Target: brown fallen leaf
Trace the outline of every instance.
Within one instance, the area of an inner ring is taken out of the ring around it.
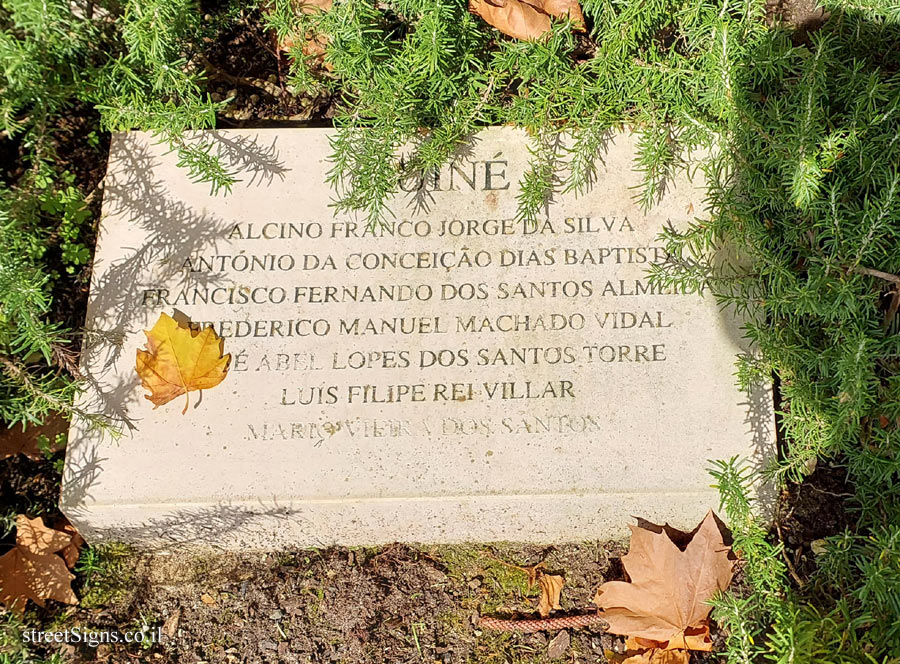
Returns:
[[[648,664],[689,664],[690,660],[690,652],[687,650],[663,650],[658,648],[650,650],[651,654]]]
[[[71,536],[71,540],[64,548],[59,551],[59,555],[61,555],[69,569],[73,569],[79,560],[81,549],[85,543],[84,539],[70,523],[66,522],[57,529]]]
[[[659,643],[640,638],[628,637],[625,642],[626,652],[623,659],[616,664],[690,664],[690,651],[682,649],[664,649]]]
[[[506,566],[526,573],[528,577],[528,584],[529,588],[539,583],[541,592],[537,608],[542,618],[546,618],[552,610],[561,609],[560,600],[561,592],[565,582],[564,577],[557,575],[549,575],[544,572],[544,563],[542,562],[526,567],[512,564],[496,558],[497,561]]]
[[[178,627],[182,613],[181,608],[177,608],[164,622],[162,627],[162,631],[168,638],[173,639],[178,633]]]
[[[561,609],[560,600],[561,593],[564,583],[564,578],[557,575],[551,575],[539,573],[537,580],[540,586],[541,592],[538,608],[541,617],[545,617],[549,616],[551,611]]]
[[[308,31],[301,36],[303,44],[301,51],[304,56],[314,58],[317,63],[324,65],[329,72],[334,68],[324,61],[328,40],[327,36]],[[327,12],[331,10],[334,0],[305,0],[295,3],[295,11],[309,15],[321,12]],[[298,38],[292,35],[277,41],[276,47],[279,52],[288,52],[297,45]]]
[[[46,527],[40,517],[32,520],[23,515],[18,515],[16,523],[16,546],[0,558],[0,602],[11,612],[22,615],[29,599],[42,608],[48,598],[68,604],[77,604],[77,599],[70,584],[74,578],[62,557],[56,554],[70,544],[73,535]]]
[[[41,425],[29,426],[23,430],[21,426],[16,426],[0,430],[0,460],[19,454],[23,455],[33,460],[39,460],[43,458],[42,442],[46,439],[49,452],[55,452],[62,448],[65,444],[57,444],[57,436],[68,431],[68,421],[61,413],[53,413]]]
[[[690,653],[686,650],[668,650],[657,648],[652,648],[633,654],[621,656],[616,656],[613,652],[612,656],[607,655],[607,659],[615,664],[689,664],[690,660]]]
[[[136,369],[144,388],[151,392],[144,396],[157,407],[191,391],[213,388],[224,380],[232,355],[223,355],[223,341],[210,326],[201,331],[186,324],[180,324],[165,313],[161,313],[157,322],[151,330],[145,332],[147,337],[146,350],[137,349]],[[182,414],[186,413],[189,403],[188,396]]]
[[[540,38],[551,29],[551,17],[571,19],[578,30],[584,30],[584,17],[578,0],[469,0],[469,11],[479,16],[492,26],[505,34],[521,40],[534,40]]]
[[[648,524],[644,527],[631,526],[632,536],[629,553],[621,559],[631,582],[616,581],[603,583],[593,601],[601,608],[601,615],[610,625],[608,631],[647,640],[663,649],[711,650],[708,619],[711,608],[706,602],[718,591],[726,589],[733,575],[733,563],[714,514],[709,512],[682,552],[673,541],[666,528]]]

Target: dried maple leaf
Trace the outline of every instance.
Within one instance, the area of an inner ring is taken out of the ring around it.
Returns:
[[[144,396],[157,407],[192,391],[212,388],[222,382],[226,375],[231,356],[223,354],[223,341],[210,326],[201,331],[186,324],[180,324],[163,312],[153,328],[145,333],[147,337],[146,350],[137,349],[136,368],[144,388],[152,392]],[[186,414],[189,403],[189,397],[182,412]]]
[[[614,581],[603,584],[593,601],[602,609],[601,614],[609,623],[609,632],[650,640],[664,649],[711,650],[708,618],[711,608],[706,602],[719,590],[724,590],[731,581],[733,570],[730,549],[724,542],[715,516],[711,511],[697,529],[683,551],[675,544],[666,528],[648,524],[644,527],[631,527],[632,535],[629,553],[621,559],[631,582]]]
[[[563,576],[547,574],[543,571],[544,563],[542,562],[526,567],[516,565],[497,559],[503,565],[525,572],[528,576],[528,583],[529,589],[538,583],[541,591],[537,609],[542,618],[546,618],[552,610],[561,610],[560,600],[561,592],[565,582]]]
[[[81,550],[85,543],[84,539],[70,523],[66,522],[62,525],[58,526],[58,530],[71,535],[71,540],[66,546],[59,551],[59,555],[63,558],[68,568],[73,570],[79,559]]]
[[[546,618],[552,610],[561,610],[560,600],[561,592],[565,582],[563,576],[547,574],[543,571],[544,563],[540,562],[536,565],[525,567],[503,563],[509,566],[525,572],[528,576],[528,584],[531,588],[537,583],[540,587],[541,592],[537,609],[542,618]]]
[[[536,40],[551,30],[551,17],[562,18],[570,18],[578,29],[583,31],[584,17],[578,0],[469,0],[469,11],[479,16],[492,26],[505,34],[523,40]]]
[[[40,426],[30,426],[23,430],[20,426],[16,426],[0,431],[0,460],[13,456],[20,453],[33,460],[40,460],[44,455],[40,445],[43,439],[47,439],[49,451],[54,452],[63,447],[56,442],[58,434],[67,432],[68,422],[62,414],[55,413],[49,416]]]
[[[301,51],[303,55],[314,59],[318,64],[323,64],[326,70],[331,71],[334,67],[324,61],[328,40],[327,36],[308,31],[301,36],[303,44]],[[295,4],[295,10],[307,15],[322,12],[327,12],[331,10],[334,0],[304,0]],[[287,52],[294,48],[298,40],[295,36],[290,36],[277,41],[276,47],[279,52]]]
[[[564,583],[564,578],[557,575],[549,575],[540,573],[537,579],[541,589],[541,594],[538,606],[538,610],[542,618],[549,616],[551,610],[557,610],[561,609],[560,600],[561,593]]]
[[[46,527],[40,517],[32,520],[21,514],[17,518],[16,546],[0,558],[0,602],[10,610],[20,615],[24,613],[28,599],[43,607],[47,598],[70,604],[77,604],[77,599],[71,587],[71,582],[74,578],[62,557],[56,554],[71,543],[72,535]]]
[[[614,664],[690,664],[690,651],[682,649],[673,649],[669,650],[658,647],[657,642],[631,637],[627,637],[625,643],[626,652],[622,655],[614,653],[606,657]]]
[[[689,664],[690,660],[690,653],[686,650],[668,650],[657,648],[651,648],[634,654],[628,655],[623,658],[607,658],[618,664]]]

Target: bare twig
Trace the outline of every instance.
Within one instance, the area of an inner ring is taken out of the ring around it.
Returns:
[[[811,484],[807,487],[814,491],[824,494],[840,498],[848,498],[853,496],[855,494],[849,493],[841,493],[829,491],[815,486]]]
[[[274,97],[280,97],[285,91],[278,86],[263,79],[235,76],[223,70],[211,62],[205,57],[201,55],[197,59],[211,78],[222,80],[230,84],[235,85],[254,87],[261,90]]]
[[[890,329],[894,319],[900,307],[900,283],[890,289],[889,294],[890,299],[885,314],[882,327],[885,334]]]
[[[782,543],[781,552],[787,567],[789,573],[799,587],[803,587],[807,584],[801,578],[797,572],[795,567],[790,559],[784,546],[784,539],[780,524],[777,520],[775,526],[778,533],[779,539]]]
[[[856,273],[879,278],[892,283],[900,285],[900,276],[890,273],[875,269],[857,266],[850,268],[850,271]]]

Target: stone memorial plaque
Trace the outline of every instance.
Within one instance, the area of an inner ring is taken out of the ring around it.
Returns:
[[[174,155],[142,133],[116,135],[112,144],[88,311],[82,369],[89,385],[77,405],[119,419],[122,433],[116,438],[76,421],[70,431],[61,508],[87,538],[262,548],[354,544],[514,540],[548,542],[620,537],[634,515],[690,529],[719,501],[707,471],[708,460],[743,455],[761,464],[775,447],[770,387],[748,396],[735,387],[734,362],[742,347],[740,323],[709,298],[661,289],[647,279],[648,266],[665,258],[658,235],[665,223],[683,224],[703,211],[703,185],[682,175],[648,213],[635,204],[634,136],[615,135],[601,158],[594,186],[584,195],[558,195],[537,225],[516,221],[517,185],[530,157],[524,132],[498,127],[478,134],[464,157],[437,173],[408,180],[392,205],[393,217],[378,229],[333,209],[335,194],[327,184],[330,130],[230,130],[209,134],[241,180],[229,195],[211,195],[208,185],[193,183]],[[161,313],[215,328],[232,359],[222,384],[154,408],[135,371],[135,357]]]

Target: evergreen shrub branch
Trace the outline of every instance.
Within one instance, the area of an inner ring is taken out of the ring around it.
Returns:
[[[6,163],[0,190],[0,416],[7,425],[37,423],[50,411],[72,412],[72,399],[76,390],[66,349],[76,337],[57,320],[51,295],[63,278],[72,279],[91,258],[92,213],[86,192],[79,189],[72,171],[78,164],[66,164],[58,157],[59,123],[90,108],[99,113],[99,125],[89,136],[99,145],[98,132],[138,128],[150,131],[178,153],[179,162],[193,178],[210,183],[213,191],[229,189],[235,176],[224,167],[207,143],[190,138],[187,130],[214,127],[217,105],[209,100],[197,58],[204,34],[195,0],[0,0],[0,141],[8,143],[21,168]]]
[[[533,137],[533,160],[522,185],[520,216],[532,220],[546,213],[545,203],[560,189],[581,191],[589,184],[607,132],[627,123],[641,131],[639,168],[646,174],[642,200],[649,205],[659,195],[664,180],[683,165],[682,156],[690,150],[711,148],[717,141],[716,131],[732,112],[729,87],[742,83],[742,64],[765,30],[759,2],[743,3],[723,12],[719,3],[705,0],[592,0],[583,6],[592,28],[589,35],[578,35],[562,21],[542,40],[527,42],[506,38],[468,12],[466,0],[405,0],[374,4],[365,0],[338,0],[329,12],[297,12],[291,0],[263,0],[270,25],[281,37],[293,40],[291,79],[299,92],[329,90],[340,96],[331,180],[343,193],[337,209],[360,212],[373,224],[385,219],[387,200],[397,191],[404,172],[434,168],[449,160],[481,126],[510,123],[526,128]],[[312,34],[325,37],[324,68],[318,58],[302,54],[303,44]],[[573,135],[573,142],[548,153],[562,131]],[[395,156],[398,147],[414,146],[402,164]]]
[[[664,236],[672,259],[654,272],[657,281],[710,291],[724,304],[740,304],[750,316],[747,331],[761,357],[744,359],[737,373],[746,379],[771,370],[780,380],[786,448],[783,457],[767,471],[775,482],[800,482],[819,462],[843,465],[852,491],[846,506],[855,523],[851,529],[827,539],[825,554],[815,554],[818,570],[802,587],[792,586],[783,559],[789,559],[747,515],[748,477],[735,460],[715,470],[727,515],[736,523],[735,546],[744,553],[746,580],[754,592],[719,598],[716,615],[730,630],[730,662],[822,663],[895,662],[900,658],[900,399],[900,338],[893,320],[900,262],[900,139],[900,28],[895,5],[830,3],[831,18],[803,44],[794,44],[787,30],[767,31],[743,66],[743,83],[731,86],[732,109],[720,151],[704,166],[711,184],[708,216],[682,231],[668,230]]]

